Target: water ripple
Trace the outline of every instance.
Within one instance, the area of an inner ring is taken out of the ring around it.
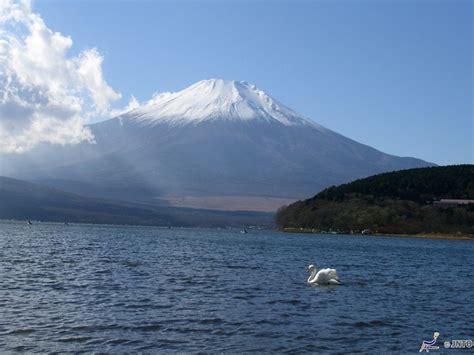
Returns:
[[[0,352],[116,353],[197,352],[242,352],[289,353],[312,352],[337,353],[407,352],[418,351],[421,340],[429,338],[436,329],[444,337],[458,338],[473,335],[474,329],[467,317],[471,312],[474,289],[474,244],[466,241],[421,240],[404,238],[369,238],[326,235],[299,235],[253,231],[244,236],[235,231],[194,229],[171,230],[149,227],[133,227],[78,225],[39,223],[26,227],[24,223],[0,222]],[[306,266],[310,264],[337,267],[342,286],[312,287],[306,285]]]

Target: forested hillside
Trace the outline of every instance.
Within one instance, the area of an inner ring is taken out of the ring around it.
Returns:
[[[403,234],[434,233],[461,234],[474,235],[474,205],[454,206],[438,206],[433,202],[443,199],[474,199],[474,165],[460,165],[456,166],[435,167],[411,169],[376,175],[338,186],[334,186],[324,190],[312,198],[297,202],[279,210],[276,219],[279,227],[285,229],[299,229],[321,231],[359,232],[365,229],[369,229],[375,232],[388,234],[397,233]]]

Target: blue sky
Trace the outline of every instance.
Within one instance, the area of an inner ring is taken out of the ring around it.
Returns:
[[[154,92],[180,90],[201,79],[220,78],[251,82],[296,111],[337,132],[391,154],[417,157],[440,164],[474,163],[473,92],[473,27],[472,1],[407,1],[226,1],[59,1],[37,0],[32,8],[43,17],[50,28],[73,38],[72,54],[95,47],[104,55],[103,71],[108,84],[123,95],[124,104],[132,94],[140,101],[148,100]]]

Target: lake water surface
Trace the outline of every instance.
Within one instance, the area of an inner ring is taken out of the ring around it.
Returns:
[[[168,352],[172,351],[237,352],[244,351],[267,352],[417,352],[422,340],[431,340],[434,331],[440,331],[440,341],[455,339],[474,339],[474,242],[456,241],[384,237],[290,234],[267,231],[258,231],[241,234],[237,230],[164,229],[149,227],[82,225],[65,225],[45,223],[29,225],[17,222],[0,222],[0,351],[55,352]],[[307,266],[312,263],[320,267],[337,268],[342,285],[313,287],[306,284]]]

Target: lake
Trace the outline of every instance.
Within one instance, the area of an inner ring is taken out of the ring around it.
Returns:
[[[440,331],[440,342],[455,339],[474,339],[474,243],[470,241],[358,236],[291,234],[268,231],[252,231],[241,235],[238,230],[166,229],[151,227],[92,225],[69,225],[2,221],[0,227],[0,352],[24,351],[49,352],[197,352],[418,352],[422,340],[431,340],[435,331]],[[342,284],[338,286],[311,286],[306,283],[308,264],[337,268]]]

